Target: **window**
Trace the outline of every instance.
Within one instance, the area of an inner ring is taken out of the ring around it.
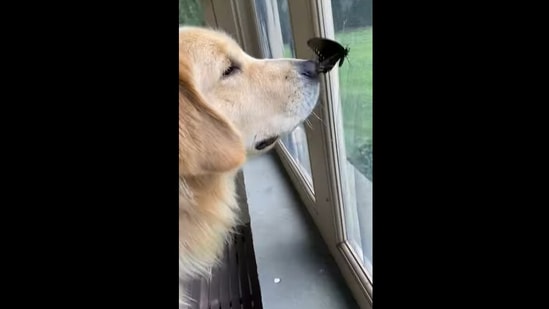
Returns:
[[[350,49],[349,55],[342,67],[335,68],[322,79],[320,102],[315,114],[309,118],[313,128],[305,126],[312,169],[312,176],[314,187],[314,200],[309,210],[357,299],[365,307],[371,306],[373,292],[372,197],[373,175],[373,155],[372,114],[373,110],[372,75],[372,62],[373,58],[372,45],[372,0],[337,1],[333,0],[289,1],[292,30],[297,58],[310,58],[314,55],[305,43],[310,37],[319,36],[334,39]],[[299,191],[299,182],[294,180]]]
[[[339,69],[339,104],[341,112],[342,131],[338,133],[343,135],[344,142],[340,156],[340,172],[344,178],[344,199],[345,223],[350,243],[364,265],[371,280],[372,280],[372,154],[373,147],[372,126],[372,35],[371,0],[365,0],[350,2],[331,0],[335,39],[343,44],[352,46],[347,62]]]

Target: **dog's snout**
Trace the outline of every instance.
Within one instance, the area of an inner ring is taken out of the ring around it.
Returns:
[[[318,77],[318,62],[309,60],[300,63],[300,67],[299,70],[300,74],[312,79],[314,79]]]

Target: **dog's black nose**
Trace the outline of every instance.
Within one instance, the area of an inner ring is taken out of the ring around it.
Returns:
[[[314,79],[318,77],[318,68],[319,64],[315,61],[308,60],[303,62],[302,63],[301,61],[299,70],[301,75],[303,75],[309,78]]]

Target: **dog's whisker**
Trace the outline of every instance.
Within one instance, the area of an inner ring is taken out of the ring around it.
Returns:
[[[322,124],[324,128],[329,129],[329,127],[328,123],[317,114],[313,111],[311,114],[315,116]],[[323,111],[324,111],[326,107],[324,105],[320,105],[320,109]]]
[[[317,118],[320,123],[323,127],[327,129],[329,128],[327,123],[322,119],[318,117],[319,116],[315,114],[315,118]],[[310,128],[313,129],[312,124],[310,119],[307,119],[306,122],[308,123]]]
[[[322,120],[313,110],[312,115],[314,115],[318,120],[322,121]]]

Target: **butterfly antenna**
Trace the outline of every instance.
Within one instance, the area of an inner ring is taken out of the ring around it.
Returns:
[[[345,57],[348,62],[349,66],[351,66],[351,63],[349,55],[350,51],[349,45],[347,45],[346,48],[347,52],[347,56]]]

